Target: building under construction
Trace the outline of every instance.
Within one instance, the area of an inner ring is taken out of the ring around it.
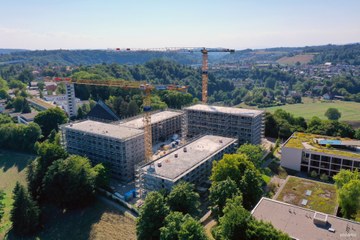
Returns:
[[[182,120],[184,113],[183,111],[173,110],[166,110],[152,113],[151,116],[152,141],[154,143],[161,141],[165,141],[165,139],[174,134],[180,134],[182,129]],[[120,123],[120,127],[121,126],[138,129],[144,129],[143,117],[140,115],[133,118],[127,119]]]
[[[144,194],[149,191],[164,189],[171,190],[172,186],[183,180],[198,185],[209,179],[213,161],[221,159],[225,153],[233,153],[237,144],[237,139],[211,135],[205,135],[152,162],[145,165],[138,169],[136,175],[137,176],[136,183],[140,194]]]
[[[198,104],[183,109],[186,111],[188,123],[188,134],[191,136],[195,136],[201,134],[210,134],[231,137],[235,137],[239,140],[239,144],[243,143],[260,144],[264,134],[264,111],[229,107],[224,107],[200,104]]]
[[[90,120],[86,120],[84,121],[72,123],[62,126],[63,139],[67,150],[70,154],[75,154],[88,157],[92,162],[93,164],[102,163],[108,166],[113,176],[123,181],[131,181],[134,177],[134,166],[139,163],[144,161],[145,157],[144,138],[144,131],[119,125],[103,123]]]

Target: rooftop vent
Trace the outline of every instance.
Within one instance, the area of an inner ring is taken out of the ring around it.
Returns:
[[[335,233],[336,230],[333,228],[329,228],[328,231],[334,233]]]
[[[174,156],[175,156],[176,159],[178,156],[177,152]]]
[[[223,143],[223,140],[221,139],[220,138],[219,143]]]
[[[162,165],[162,163],[160,162],[156,165],[159,167],[163,166]]]
[[[187,152],[187,148],[185,146],[183,149],[184,152]]]
[[[320,226],[326,226],[327,224],[328,215],[323,213],[316,212],[314,213],[313,222],[314,224]]]

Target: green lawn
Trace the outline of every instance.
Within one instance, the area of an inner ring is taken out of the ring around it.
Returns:
[[[286,111],[291,113],[296,116],[301,116],[306,119],[310,119],[314,116],[318,116],[322,119],[327,119],[324,115],[327,109],[331,107],[332,108],[337,108],[341,112],[342,116],[340,120],[346,121],[359,127],[360,127],[360,103],[353,102],[337,101],[333,101],[323,102],[316,99],[314,103],[310,98],[303,98],[304,103],[300,104],[292,104],[281,106],[265,108],[268,112],[273,112],[277,109],[282,109]]]
[[[285,202],[317,211],[326,213],[336,215],[337,199],[336,190],[334,185],[295,177],[289,177],[289,178],[284,187],[276,199],[277,200]],[[304,199],[309,200],[306,206],[301,205],[301,201]],[[306,191],[308,190],[312,191],[311,196],[306,196]]]
[[[11,223],[9,220],[9,213],[11,208],[12,202],[12,191],[17,181],[23,184],[26,184],[26,178],[25,174],[26,168],[28,162],[35,158],[35,156],[31,155],[13,152],[8,151],[0,150],[0,189],[4,191],[6,195],[5,198],[5,213],[4,217],[0,223],[0,239],[3,239],[4,235],[9,229],[11,227]]]

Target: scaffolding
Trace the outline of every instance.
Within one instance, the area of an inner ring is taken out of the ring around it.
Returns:
[[[146,194],[146,192],[144,186],[145,185],[144,180],[144,171],[143,167],[146,163],[144,162],[140,162],[142,163],[137,164],[134,166],[135,176],[135,181],[136,197],[140,198],[141,199],[145,198]]]
[[[183,115],[182,114],[181,129],[181,140],[182,144],[185,144],[187,139],[188,133],[188,121],[187,114],[185,111]]]

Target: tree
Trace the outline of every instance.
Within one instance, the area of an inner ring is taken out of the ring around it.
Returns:
[[[241,236],[246,236],[246,231],[248,223],[252,218],[249,212],[242,207],[242,199],[240,195],[232,199],[228,199],[223,212],[224,215],[219,219],[219,228],[222,239],[233,240],[237,240]]]
[[[263,193],[262,186],[263,182],[262,178],[260,174],[257,170],[247,169],[246,168],[245,172],[240,181],[239,188],[242,194],[243,198],[243,205],[245,209],[250,210],[254,208],[257,203],[260,199]]]
[[[10,99],[10,96],[5,89],[1,88],[3,89],[0,89],[0,99]]]
[[[360,128],[356,130],[354,136],[354,138],[358,139],[359,141],[360,139]]]
[[[325,116],[330,120],[337,120],[341,118],[341,114],[338,109],[334,108],[328,108],[326,112],[325,111]]]
[[[4,215],[4,211],[5,205],[4,203],[5,195],[4,191],[0,190],[0,223],[1,221],[1,220]]]
[[[278,230],[270,223],[261,221],[253,220],[248,223],[248,227],[246,231],[246,239],[251,240],[257,240],[261,239],[266,240],[290,240],[291,238],[286,234]]]
[[[131,100],[129,103],[127,111],[128,116],[134,116],[138,114],[139,112],[139,108],[135,100]]]
[[[43,190],[47,200],[60,206],[66,208],[75,208],[86,205],[93,199],[95,192],[95,183],[97,175],[87,158],[74,155],[72,155],[64,160],[58,160],[52,163],[52,164],[48,169],[43,180],[44,190]]]
[[[96,173],[97,176],[95,180],[95,186],[101,188],[105,188],[105,189],[109,188],[109,182],[110,182],[108,170],[104,165],[100,163],[100,164],[95,165],[94,168],[93,168]]]
[[[247,155],[248,159],[257,167],[260,167],[261,163],[261,160],[264,154],[264,151],[261,146],[245,143],[238,148],[237,153],[239,154],[243,154]]]
[[[25,98],[24,100],[21,112],[24,113],[31,113],[31,109],[29,104],[27,100]]]
[[[39,199],[42,197],[43,187],[43,179],[49,167],[55,161],[59,159],[63,159],[67,158],[68,154],[60,145],[56,143],[51,143],[49,140],[44,142],[35,144],[36,151],[39,157],[30,163],[27,170],[27,176],[28,187],[29,191],[34,199]]]
[[[333,176],[333,180],[335,181],[335,186],[336,184],[337,189],[341,189],[341,188],[352,180],[360,180],[360,172],[357,170],[353,171],[353,172],[350,170],[341,169],[340,172]]]
[[[12,222],[12,227],[15,234],[22,235],[28,235],[34,233],[38,229],[40,221],[40,210],[35,201],[33,201],[31,197],[26,190],[24,186],[21,185],[17,182],[13,192],[14,196],[13,197],[14,202],[13,207],[10,214],[10,219]]]
[[[2,78],[0,76],[0,89],[8,90],[6,89],[8,89],[8,85],[6,81]]]
[[[225,206],[227,198],[228,199],[230,199],[241,194],[237,186],[235,181],[234,181],[229,178],[225,179],[227,180],[217,182],[213,182],[209,190],[210,192],[209,199],[211,203],[211,209],[214,214],[218,218],[222,216],[224,206]]]
[[[207,240],[207,238],[205,234],[203,226],[196,220],[190,216],[186,214],[184,222],[182,224],[178,235],[178,239],[181,240]]]
[[[166,217],[164,222],[164,226],[160,228],[160,240],[186,240],[191,239],[189,240],[207,239],[204,232],[202,225],[188,214],[184,215],[180,212],[170,212],[170,214]]]
[[[179,183],[173,187],[170,193],[167,198],[167,202],[169,206],[172,211],[178,211],[184,213],[195,214],[198,212],[198,208],[200,205],[199,198],[199,194],[194,191],[194,185],[187,182],[181,182]]]
[[[140,214],[138,218],[136,227],[137,237],[139,240],[156,239],[160,237],[160,228],[164,225],[164,221],[165,217],[169,214],[169,209],[166,203],[164,196],[158,192],[150,192],[146,197],[144,204],[140,210]]]
[[[341,169],[340,172],[333,177],[336,186],[339,199],[339,205],[341,208],[341,212],[345,218],[355,218],[356,212],[360,210],[360,172],[357,170],[353,171]]]
[[[51,108],[41,112],[35,116],[34,121],[36,123],[41,127],[42,132],[45,137],[47,137],[54,128],[57,132],[60,127],[58,126],[67,122],[67,117],[64,111],[63,112],[60,108],[56,107],[57,108]]]
[[[224,215],[220,218],[219,223],[216,239],[236,240],[240,239],[249,240],[290,240],[291,238],[287,235],[276,229],[269,223],[265,223],[261,221],[254,219],[248,211],[242,207],[242,200],[240,196],[238,196],[232,199],[228,199],[226,205],[224,209]]]
[[[160,228],[160,240],[177,240],[180,229],[184,221],[184,217],[183,213],[179,212],[170,212],[170,214],[166,216],[165,220],[164,221],[164,226]]]
[[[20,74],[18,77],[19,80],[25,83],[26,83],[30,82],[34,80],[34,75],[33,75],[31,70],[29,69],[24,69]]]
[[[246,155],[242,154],[225,154],[221,160],[213,162],[213,166],[211,175],[210,177],[211,181],[213,181],[218,182],[223,181],[229,178],[236,182],[238,187],[240,182],[240,181],[245,172],[246,169],[255,169],[255,167],[253,163],[249,161]]]
[[[338,191],[339,200],[339,204],[341,208],[341,212],[345,218],[351,219],[355,219],[356,212],[357,213],[360,209],[360,179],[355,179],[357,180],[352,180],[347,183],[341,187]]]
[[[120,110],[119,108],[120,112],[120,116],[127,116],[125,117],[129,116],[128,112],[128,108],[129,104],[125,101],[122,101],[120,105]]]
[[[14,97],[16,98],[14,99],[12,104],[15,110],[15,112],[21,112],[23,108],[24,104],[24,100],[25,100],[23,97],[19,96],[18,97]]]

